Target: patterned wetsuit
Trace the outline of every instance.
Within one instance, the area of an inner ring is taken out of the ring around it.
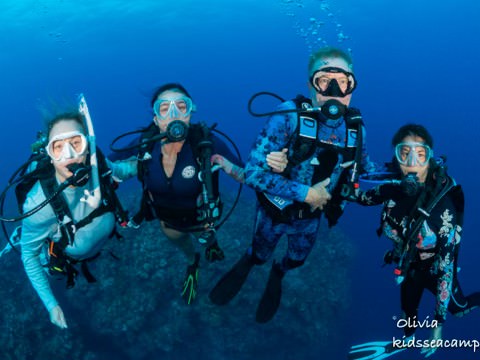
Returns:
[[[322,152],[327,150],[319,145],[311,157],[292,168],[289,177],[274,173],[270,170],[266,162],[266,155],[273,151],[280,151],[289,145],[289,156],[293,154],[291,138],[295,136],[298,119],[296,113],[274,115],[269,119],[257,138],[249,157],[245,169],[246,183],[257,191],[280,197],[287,200],[303,203],[312,184],[312,180],[316,166],[323,166],[316,161]],[[302,265],[314,245],[320,224],[320,216],[306,219],[278,219],[267,213],[261,204],[257,204],[255,227],[252,248],[248,251],[253,254],[258,263],[262,263],[268,260],[282,235],[286,234],[288,238],[288,248],[287,253],[282,262],[283,271]],[[319,123],[317,141],[342,149],[356,145],[356,139],[346,127],[345,122],[343,118],[336,120],[328,120]],[[362,164],[365,171],[373,171],[375,166],[370,162],[364,145],[363,150]],[[280,105],[279,110],[292,109],[296,107],[294,101],[289,101]],[[327,190],[332,192],[338,184],[338,178],[333,176]],[[337,173],[343,158],[340,154],[338,160],[331,173]]]
[[[457,212],[451,193],[447,193],[432,210],[429,217],[424,221],[418,234],[417,255],[401,285],[401,305],[406,317],[413,318],[417,313],[423,290],[427,289],[436,296],[435,317],[439,324],[445,321],[447,309],[454,314],[463,313],[470,308],[478,306],[480,300],[478,292],[465,298],[461,290],[456,277],[456,257],[455,253],[460,242],[462,229],[458,223]],[[388,184],[380,185],[361,194],[358,202],[363,205],[370,205],[385,204],[382,216],[382,230],[384,235],[394,242],[394,258],[398,258],[401,254],[405,240],[403,233],[408,225],[408,219],[417,200],[418,196],[407,197],[398,184]],[[415,328],[405,327],[405,336],[410,336],[415,332]]]

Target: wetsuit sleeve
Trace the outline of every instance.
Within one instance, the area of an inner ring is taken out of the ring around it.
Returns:
[[[107,165],[112,171],[112,175],[116,181],[122,181],[133,177],[137,175],[137,169],[138,161],[136,155],[127,159],[121,160],[111,161],[108,159],[106,159]]]
[[[139,148],[134,148],[126,151],[114,152],[110,153],[106,159],[107,165],[112,171],[112,175],[115,181],[121,182],[137,175],[137,166],[138,162],[137,157],[139,152]],[[140,136],[130,142],[127,147],[139,144],[140,140]]]
[[[457,214],[452,202],[449,198],[444,198],[438,206],[439,210],[432,214],[432,219],[427,220],[431,228],[435,233],[437,240],[437,247],[438,249],[435,260],[434,271],[436,272],[437,280],[435,318],[439,323],[443,323],[446,318],[448,305],[451,298],[452,286],[455,262],[454,260],[455,254],[455,248],[457,229]]]
[[[55,298],[51,289],[47,276],[40,260],[41,252],[47,238],[49,238],[51,232],[56,226],[56,219],[51,207],[48,205],[43,209],[31,216],[23,220],[22,225],[21,241],[22,259],[26,273],[35,290],[46,308],[50,312],[58,303]],[[38,182],[29,193],[23,207],[24,212],[31,210],[46,199]]]
[[[272,172],[266,161],[266,156],[273,151],[280,151],[287,146],[290,138],[295,131],[296,123],[296,113],[292,114],[277,114],[272,116],[265,125],[258,136],[249,155],[245,169],[245,183],[257,191],[279,196],[285,199],[295,200],[300,202],[304,202],[310,186],[291,180],[279,174]],[[277,110],[281,110],[294,108],[293,102],[282,103]]]

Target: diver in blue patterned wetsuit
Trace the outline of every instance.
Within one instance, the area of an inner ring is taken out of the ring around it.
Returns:
[[[303,264],[315,243],[322,213],[327,217],[330,226],[334,225],[342,214],[344,201],[340,193],[344,185],[351,188],[350,179],[361,171],[373,171],[375,166],[369,160],[363,140],[365,136],[360,114],[357,110],[348,107],[356,82],[352,69],[352,62],[349,54],[334,48],[324,48],[311,55],[308,68],[311,99],[297,97],[294,101],[283,102],[261,131],[254,145],[245,168],[246,183],[257,191],[258,201],[252,246],[241,259],[219,282],[209,295],[212,302],[221,305],[228,303],[239,291],[253,265],[264,264],[270,257],[282,235],[288,235],[288,249],[282,261],[273,263],[265,291],[256,312],[256,321],[262,323],[269,321],[277,311],[281,298],[281,282],[286,272]],[[280,174],[273,173],[268,165],[280,165],[268,156],[272,151],[286,151],[289,165],[283,164],[284,171]]]
[[[480,305],[480,292],[465,297],[459,285],[457,277],[457,261],[462,229],[464,199],[462,190],[433,157],[433,138],[422,125],[409,124],[400,128],[393,137],[392,144],[395,148],[395,165],[401,180],[388,182],[359,194],[358,202],[363,205],[373,205],[384,204],[381,229],[384,235],[393,241],[394,249],[385,255],[385,263],[396,263],[397,282],[401,283],[401,305],[405,320],[409,318],[408,325],[404,329],[405,336],[410,338],[415,332],[414,322],[422,320],[416,318],[422,294],[425,288],[436,296],[434,319],[439,324],[432,328],[431,340],[440,340],[442,335],[442,326],[446,318],[447,310],[457,316],[462,316]],[[437,348],[433,347],[422,349],[427,356],[431,355]]]

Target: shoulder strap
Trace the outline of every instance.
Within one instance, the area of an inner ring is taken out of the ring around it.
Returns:
[[[23,205],[26,199],[28,193],[32,188],[40,179],[45,178],[51,178],[54,173],[54,169],[51,163],[49,158],[46,156],[37,160],[30,158],[25,167],[23,173],[20,174],[22,179],[15,188],[15,193],[17,201],[18,208],[20,213],[24,212],[23,211]],[[36,160],[36,165],[33,171],[31,168]]]
[[[195,158],[199,164],[200,170],[200,181],[202,185],[202,193],[203,201],[202,208],[196,210],[200,210],[202,215],[201,217],[209,228],[215,228],[215,222],[221,217],[221,204],[219,200],[218,181],[218,173],[213,173],[210,159],[213,154],[213,147],[212,130],[215,125],[211,128],[202,122],[197,124],[190,124],[188,135],[188,140],[193,152]]]
[[[154,136],[158,134],[158,128],[155,123],[151,123],[148,127],[146,127],[140,138],[140,144],[143,144],[139,148],[137,159],[138,159],[137,164],[137,177],[142,184],[147,170],[147,168],[144,164],[144,161],[147,160],[148,156],[147,154],[151,154],[155,144],[155,142],[144,142],[150,139]]]
[[[51,200],[49,202],[56,216],[62,236],[57,246],[62,252],[68,244],[72,244],[74,240],[75,227],[73,223],[73,218],[67,203],[62,192],[53,197],[58,185],[57,184],[55,176],[41,179],[39,180],[46,198]],[[66,215],[70,220],[66,223],[63,221]]]
[[[364,125],[363,119],[360,110],[356,108],[352,107],[348,107],[344,118],[348,127],[358,127],[359,124]]]
[[[293,101],[298,109],[302,109],[308,106],[312,106],[312,102],[311,99],[308,98],[301,94],[299,94],[291,101]]]
[[[139,149],[139,155],[142,154],[142,155],[146,153],[147,152],[151,152],[154,146],[154,142],[143,143],[146,142],[144,141],[150,139],[155,135],[157,135],[159,130],[155,123],[152,122],[151,124],[146,127],[140,138],[140,144],[142,144]]]
[[[454,206],[456,210],[457,222],[458,227],[457,227],[455,236],[458,243],[461,238],[464,219],[464,208],[465,202],[464,193],[461,185],[455,185],[449,194],[451,197]],[[454,258],[455,264],[458,264],[459,244],[455,246],[454,253]],[[455,277],[458,269],[458,266],[454,264],[454,275]]]
[[[207,155],[209,155],[204,152],[212,152],[213,143],[210,128],[203,122],[198,123],[193,123],[189,125],[187,140],[191,147],[195,158],[197,161],[201,162],[203,158]]]
[[[70,210],[66,201],[62,193],[61,193],[51,199],[50,204],[60,224],[63,222],[65,216],[68,216],[72,221],[73,219]],[[55,192],[57,186],[56,178],[54,176],[46,178],[40,179],[40,183],[42,187],[44,193],[47,199],[51,198]]]
[[[101,150],[101,149],[97,147],[96,150],[98,165],[99,169],[100,181],[103,181],[107,176],[111,174],[111,171],[107,164],[105,156]]]
[[[292,168],[311,157],[315,151],[316,147],[318,128],[318,124],[316,119],[312,118],[310,114],[298,112],[296,117],[297,119],[297,123],[294,135],[291,137],[286,146],[289,148],[293,146],[293,151],[289,152],[287,168],[282,172],[288,176]],[[311,100],[300,94],[291,100],[294,102],[297,109],[311,108],[312,104]]]
[[[95,218],[107,212],[114,212],[117,222],[122,226],[126,226],[128,219],[128,213],[124,210],[116,192],[118,185],[112,178],[112,171],[108,166],[103,152],[97,147],[97,157],[99,169],[100,181],[102,196],[102,204],[85,218],[79,221],[76,225],[77,229],[90,223]]]
[[[357,184],[359,180],[359,176],[363,171],[362,165],[363,147],[363,131],[364,125],[363,120],[361,114],[359,110],[355,108],[348,108],[346,113],[345,119],[347,130],[347,137],[348,135],[348,130],[355,130],[357,138],[356,139],[355,151],[353,168],[351,172],[350,181],[351,184]]]
[[[200,180],[205,188],[206,194],[208,198],[208,201],[213,201],[216,197],[214,193],[213,176],[210,158],[213,154],[213,143],[211,130],[204,122],[196,124],[191,124],[188,133],[188,140],[193,152],[195,158],[199,164],[201,173]]]
[[[332,198],[325,207],[324,212],[330,227],[336,224],[343,213],[345,203],[345,199],[353,199],[358,196],[359,186],[359,176],[363,171],[362,167],[363,145],[363,121],[359,110],[354,108],[348,108],[344,118],[346,130],[346,149],[334,149],[325,145],[325,151],[320,155],[319,162],[325,165],[329,164],[329,170],[325,171],[325,166],[317,167],[314,172],[314,176],[315,182],[322,180],[327,176],[338,179],[335,183],[339,184],[332,190]],[[353,161],[353,165],[345,169],[338,165],[341,161],[342,163]]]

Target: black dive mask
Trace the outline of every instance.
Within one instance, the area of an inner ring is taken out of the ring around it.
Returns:
[[[421,186],[419,182],[418,181],[417,173],[415,172],[409,172],[401,181],[400,185],[404,193],[408,196],[414,196],[418,193]]]
[[[336,120],[344,116],[347,110],[347,106],[343,104],[337,100],[333,99],[331,99],[327,101],[321,106],[321,112],[325,117],[329,119]]]
[[[343,97],[345,96],[343,92],[342,92],[336,79],[331,79],[327,88],[323,93],[324,96],[333,97]]]
[[[344,97],[352,93],[355,89],[357,85],[356,79],[352,73],[345,70],[341,68],[335,67],[326,67],[318,70],[314,72],[310,79],[310,82],[314,89],[320,94],[324,96],[333,97]],[[345,87],[345,91],[342,91],[337,79],[328,75],[330,74],[341,74],[341,80]]]
[[[90,177],[90,169],[91,167],[86,165],[82,163],[74,163],[67,165],[67,169],[73,173],[73,175],[69,178],[66,180],[70,183],[68,184],[79,187],[86,185]]]
[[[184,121],[180,120],[174,120],[168,124],[165,132],[160,134],[160,137],[162,137],[166,138],[168,142],[177,142],[182,141],[186,139],[188,134],[188,126]]]

